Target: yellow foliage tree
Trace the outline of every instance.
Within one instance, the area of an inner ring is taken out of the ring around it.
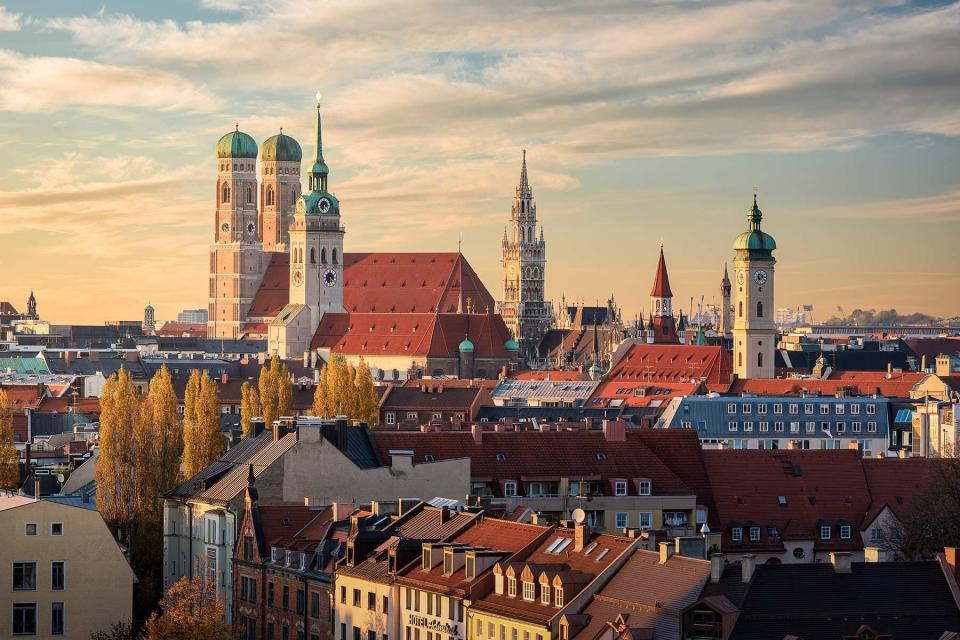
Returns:
[[[228,640],[231,636],[229,625],[223,620],[224,612],[223,604],[217,599],[215,586],[206,581],[203,576],[197,576],[191,579],[182,578],[168,589],[161,603],[162,614],[153,613],[147,621],[140,637],[144,640]]]
[[[241,388],[241,424],[242,436],[245,438],[251,434],[252,428],[252,418],[256,416],[259,410],[259,397],[257,391],[249,381],[245,381]]]
[[[331,368],[329,365],[323,367],[320,372],[319,381],[316,387],[314,394],[312,410],[312,415],[319,417],[329,418],[333,415],[332,399],[329,380]]]
[[[274,355],[271,359],[270,364],[261,368],[258,384],[262,415],[267,427],[272,427],[273,422],[278,418],[279,414],[276,379],[280,369],[280,361],[278,356]]]
[[[195,368],[189,377],[184,394],[183,439],[183,446],[182,465],[185,476],[189,478],[194,474],[189,470],[197,467],[192,458],[197,451],[198,446],[196,442],[197,432],[197,407],[201,383],[201,372]]]
[[[285,363],[281,363],[278,371],[274,380],[274,388],[276,389],[277,403],[277,417],[288,416],[292,414],[293,404],[293,388],[289,371]]]
[[[329,365],[332,369],[330,379],[332,400],[334,415],[345,415],[351,418],[354,402],[354,390],[353,379],[350,374],[350,370],[345,358],[340,354],[335,354]]]
[[[180,479],[180,458],[183,447],[183,436],[181,423],[177,411],[177,400],[168,369],[164,365],[154,376],[150,383],[148,395],[140,404],[138,418],[134,426],[134,457],[136,492],[135,516],[158,523],[162,518],[160,495],[174,487]]]
[[[356,399],[355,403],[356,411],[355,418],[373,425],[377,424],[379,417],[379,398],[370,368],[365,361],[361,358],[354,381]]]
[[[122,367],[105,382],[100,401],[101,407],[99,437],[99,455],[96,462],[95,477],[97,492],[97,508],[104,519],[115,527],[121,540],[126,542],[130,526],[135,516],[136,492],[135,475],[136,467],[135,427],[139,417],[139,399],[131,379]]]
[[[8,489],[13,490],[18,488],[20,482],[19,459],[19,454],[14,444],[13,417],[11,406],[6,392],[0,388],[0,489]]]
[[[185,424],[184,435],[184,451],[183,460],[186,476],[191,477],[217,459],[225,451],[225,441],[220,431],[220,414],[217,384],[205,371],[201,376],[197,370],[190,376],[197,375],[199,379],[199,390],[197,394],[192,418],[189,427]]]

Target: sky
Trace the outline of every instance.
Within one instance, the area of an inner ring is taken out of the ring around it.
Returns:
[[[140,318],[148,300],[161,320],[206,304],[208,251],[214,235],[215,143],[236,124],[260,142],[282,128],[313,154],[314,94],[323,93],[325,159],[331,168],[330,188],[340,199],[347,251],[456,251],[458,242],[495,297],[501,295],[500,244],[524,150],[547,244],[547,296],[589,303],[614,295],[627,318],[646,310],[660,242],[664,244],[676,307],[687,309],[691,299],[717,302],[722,272],[756,189],[764,215],[763,228],[778,240],[776,307],[814,304],[814,320],[862,307],[957,316],[960,303],[960,3],[833,0],[587,2],[447,1],[172,0],[139,2],[0,0],[0,297],[22,308],[32,288],[42,317],[61,324]]]

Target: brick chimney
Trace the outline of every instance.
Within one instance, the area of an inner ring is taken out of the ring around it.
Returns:
[[[960,585],[960,548],[956,547],[944,547],[944,559],[947,566],[954,576],[957,583]]]
[[[225,385],[229,382],[229,377],[227,372],[222,372],[220,378],[220,383],[221,385]]]
[[[483,429],[480,424],[473,424],[471,428],[471,432],[474,440],[476,444],[482,444],[482,437]]]
[[[831,552],[829,556],[830,557],[830,561],[833,566],[835,573],[851,573],[851,556],[850,552]]]
[[[951,375],[951,361],[950,356],[942,354],[936,356],[935,361],[935,374],[940,377],[946,377]]]
[[[605,439],[610,442],[624,442],[626,438],[625,436],[626,430],[626,422],[619,420],[603,420],[602,425],[603,432]]]
[[[722,577],[725,564],[725,558],[724,554],[717,553],[710,557],[711,565],[711,577],[710,579],[711,583],[718,583]]]
[[[673,554],[673,543],[669,542],[659,542],[659,564],[666,564],[669,559]]]
[[[749,583],[752,579],[755,568],[755,554],[746,554],[741,558],[742,580],[743,583]]]
[[[586,525],[583,523],[575,523],[574,528],[574,552],[578,552],[582,551],[589,536]]]

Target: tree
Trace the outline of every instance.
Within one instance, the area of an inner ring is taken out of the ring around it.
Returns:
[[[335,353],[329,364],[332,369],[329,381],[332,399],[333,414],[351,416],[354,391],[353,379],[350,375],[349,367],[344,356]]]
[[[293,388],[289,371],[285,363],[281,363],[274,379],[274,387],[276,391],[277,403],[277,417],[290,416],[293,408]]]
[[[355,405],[357,412],[355,418],[373,425],[378,422],[379,414],[379,399],[370,369],[365,361],[361,358],[354,381],[356,397]]]
[[[183,445],[182,466],[187,477],[194,475],[190,470],[197,466],[192,457],[197,450],[197,444],[195,443],[197,427],[197,406],[201,383],[201,372],[195,368],[189,377],[184,394]]]
[[[129,528],[135,517],[136,489],[136,453],[134,439],[135,425],[139,416],[139,399],[132,381],[122,367],[106,381],[100,398],[101,406],[99,440],[100,453],[96,463],[95,476],[97,491],[97,508],[105,520],[112,526],[123,544],[129,543]]]
[[[183,446],[183,433],[177,410],[177,400],[167,366],[163,366],[154,376],[150,383],[148,395],[140,404],[140,412],[134,428],[134,452],[136,472],[136,516],[154,522],[162,521],[160,495],[176,486],[180,478],[180,459]]]
[[[8,489],[13,490],[19,488],[20,480],[19,454],[14,443],[13,422],[13,416],[8,397],[5,391],[0,388],[0,489]]]
[[[145,640],[228,640],[230,636],[230,628],[222,618],[224,614],[223,604],[217,599],[215,587],[198,575],[192,579],[182,578],[168,589],[161,603],[163,614],[155,613],[148,619],[141,637]]]
[[[278,409],[277,386],[275,381],[280,368],[280,361],[278,356],[274,355],[271,359],[270,364],[261,368],[258,384],[262,412],[262,416],[266,425],[271,426],[278,416]]]
[[[259,409],[259,398],[257,391],[249,381],[245,381],[241,388],[241,424],[242,436],[245,438],[251,434],[252,428],[252,418],[256,416]]]
[[[102,630],[94,632],[90,635],[90,640],[135,640],[136,636],[134,632],[133,624],[129,621],[119,621],[113,623],[108,630]]]
[[[201,376],[198,371],[194,371],[190,379],[196,374],[199,378],[199,388],[190,425],[185,424],[184,435],[184,464],[186,476],[191,477],[208,466],[222,454],[226,445],[220,430],[220,414],[217,384],[205,371]]]
[[[315,390],[314,394],[312,410],[312,415],[319,417],[331,417],[333,412],[330,385],[330,375],[331,367],[328,364],[321,369],[318,383]]]

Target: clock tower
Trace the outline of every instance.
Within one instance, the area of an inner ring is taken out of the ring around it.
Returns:
[[[773,237],[761,231],[762,213],[757,204],[755,194],[753,206],[747,213],[748,230],[737,237],[734,244],[735,297],[733,333],[734,353],[734,371],[739,378],[774,378],[774,359],[777,334],[774,318],[774,266],[776,261],[771,252],[777,248]]]

